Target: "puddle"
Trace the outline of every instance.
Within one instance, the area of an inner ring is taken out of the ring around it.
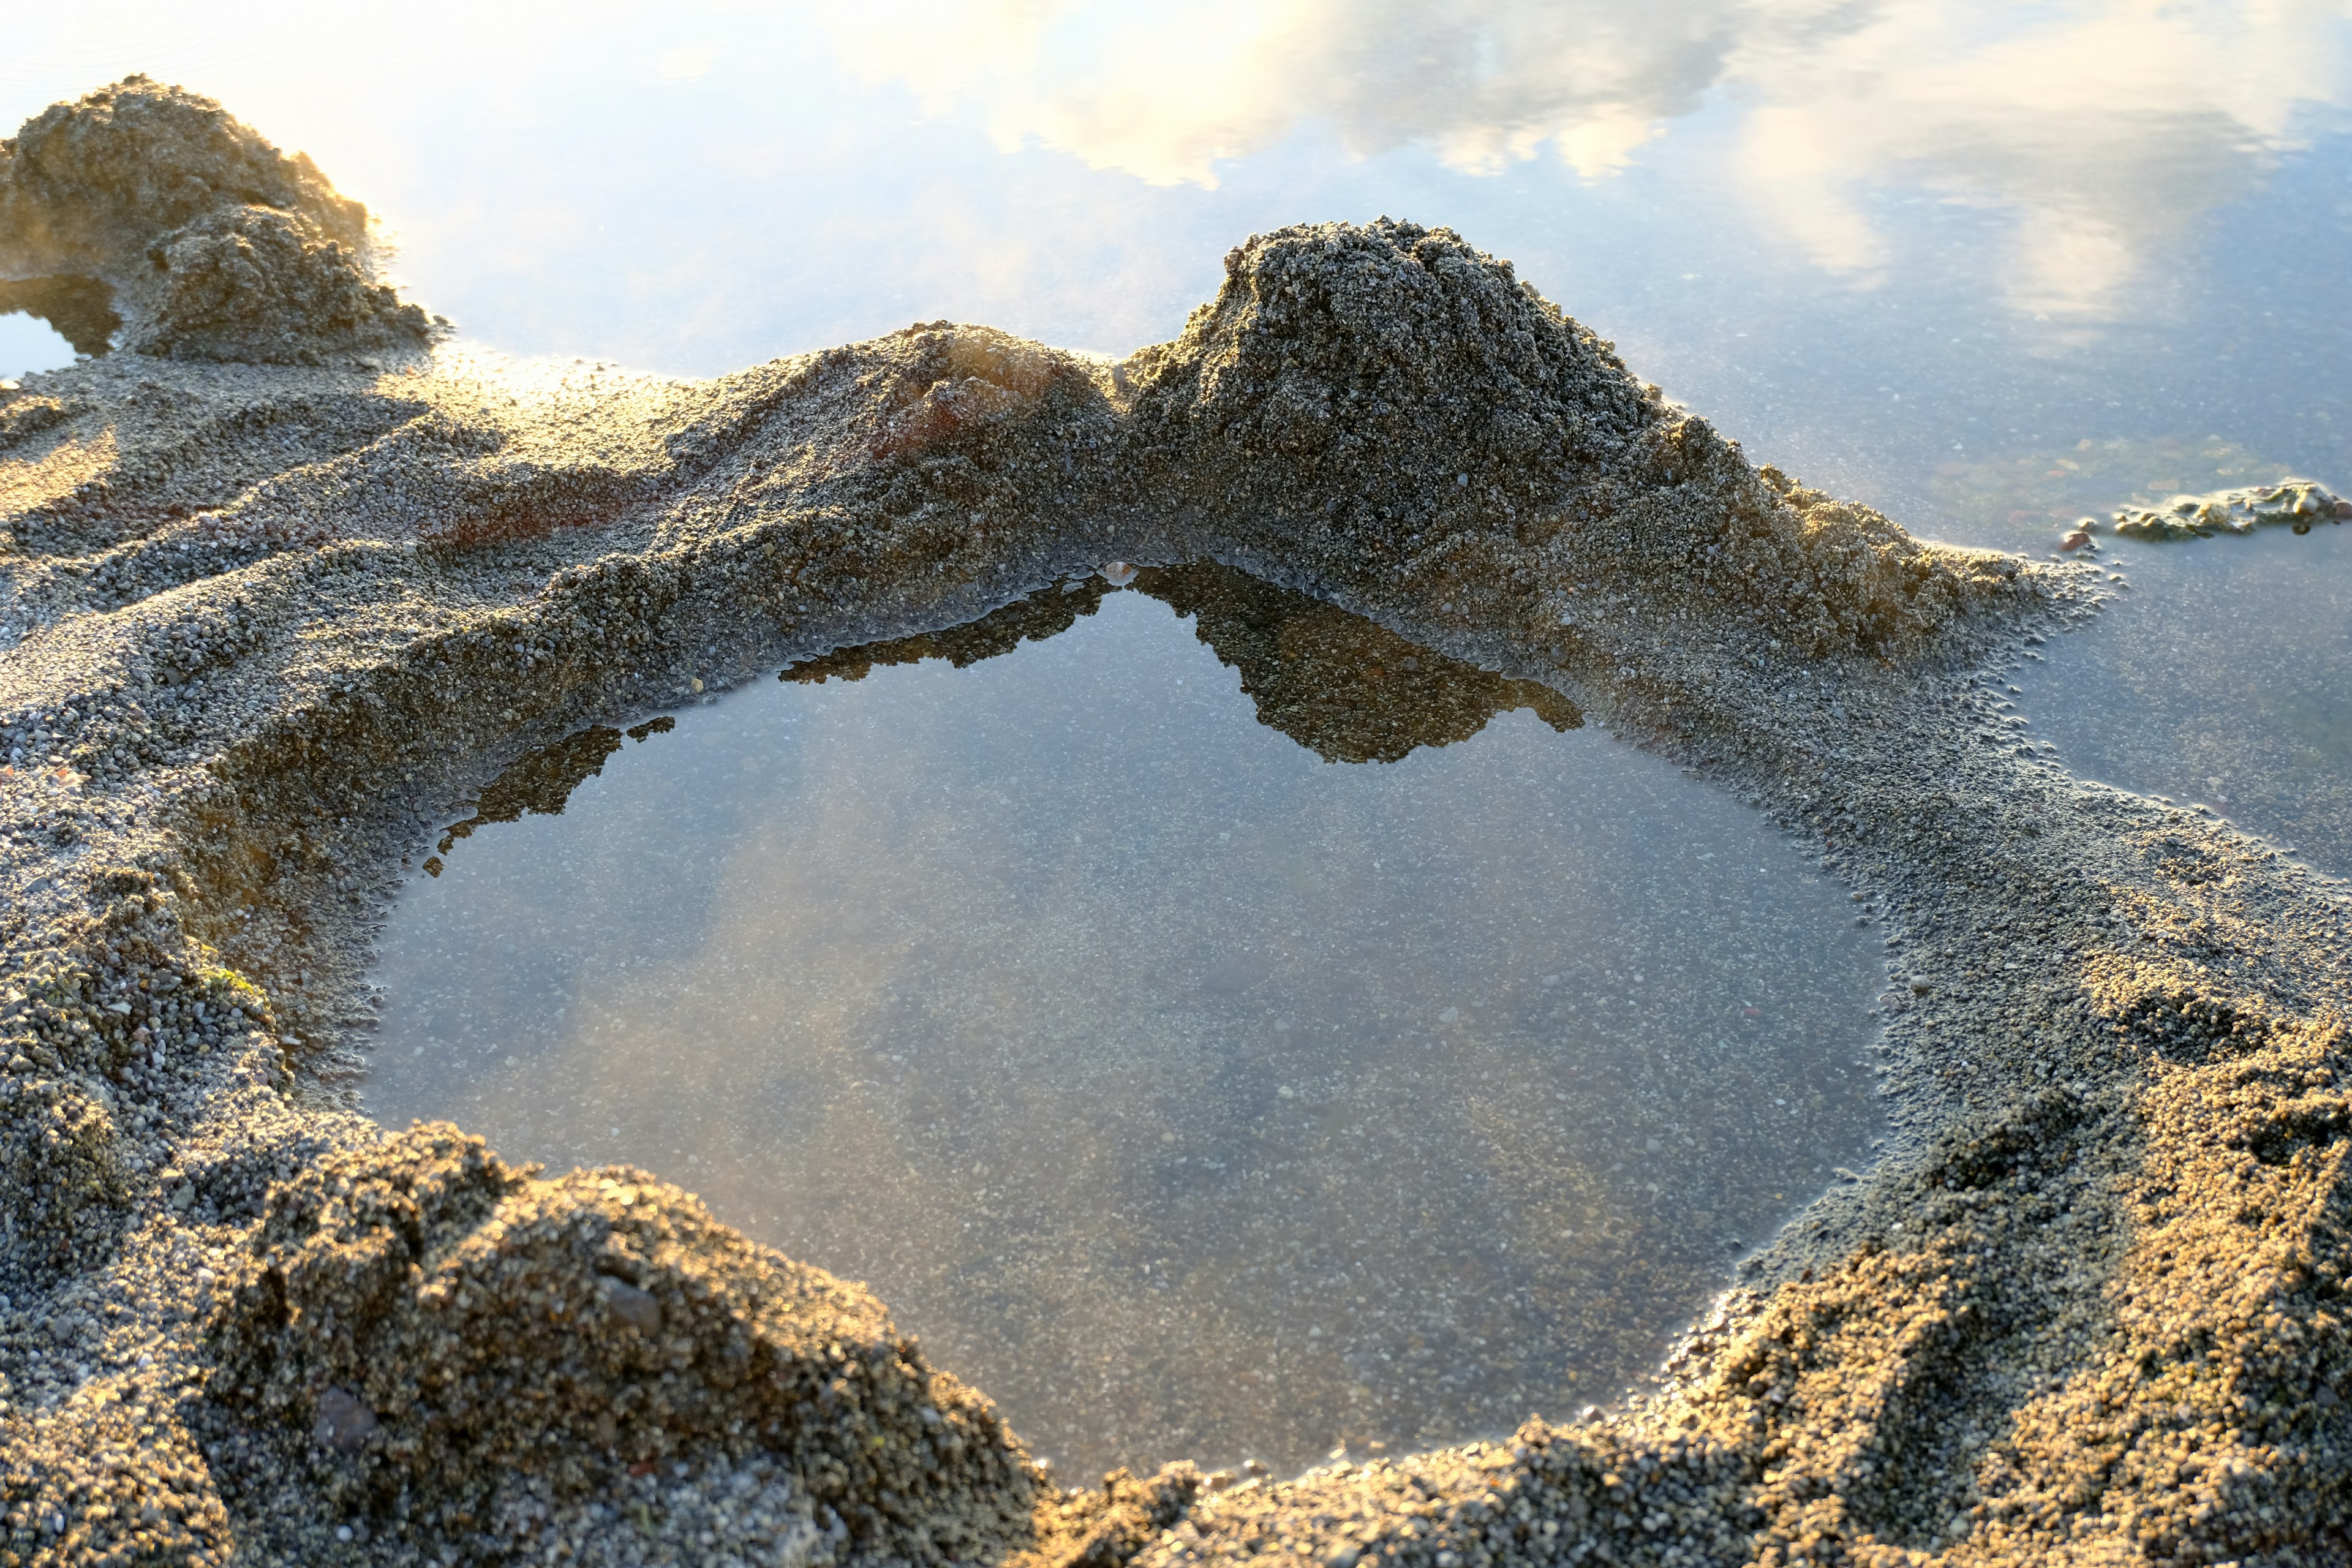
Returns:
[[[75,362],[75,353],[65,339],[41,321],[26,314],[0,312],[0,380],[13,380],[19,375],[60,368]]]
[[[1213,566],[1048,590],[963,630],[833,656],[632,731],[593,730],[509,771],[397,905],[382,945],[387,1003],[366,1102],[388,1124],[447,1116],[517,1160],[639,1163],[681,1182],[746,1232],[873,1288],[935,1356],[988,1392],[1036,1449],[1077,1474],[1182,1457],[1298,1469],[1344,1440],[1357,1454],[1486,1436],[1617,1393],[1724,1281],[1731,1260],[1864,1152],[1877,1122],[1864,1054],[1878,939],[1790,845],[1701,784],[1598,732],[1557,694],[1442,658],[1343,613]]]
[[[111,290],[105,284],[81,278],[61,277],[0,281],[0,377],[60,368],[72,363],[78,355],[105,353],[121,322],[114,309]]]
[[[2014,679],[2016,703],[2076,773],[2181,802],[2204,804],[2240,826],[2293,847],[2309,863],[2338,875],[2352,874],[2352,528],[2323,521],[2300,537],[2281,526],[2247,535],[2169,544],[2103,540],[2100,563],[2125,575],[2131,588],[2089,628],[2053,642]]]

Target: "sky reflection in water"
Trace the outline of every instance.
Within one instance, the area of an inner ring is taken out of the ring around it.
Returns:
[[[1080,1474],[1185,1456],[1303,1467],[1339,1440],[1414,1445],[1486,1434],[1614,1394],[1721,1285],[1730,1260],[1864,1149],[1876,1117],[1864,1053],[1876,940],[1789,843],[1676,769],[1583,729],[1562,699],[1446,661],[1331,609],[1214,571],[1147,574],[1144,592],[1117,593],[1064,634],[958,671],[938,659],[816,684],[759,683],[634,744],[611,731],[568,765],[603,764],[562,811],[478,826],[403,897],[383,942],[387,1008],[367,1106],[387,1122],[450,1116],[514,1159],[645,1163],[698,1191],[724,1220],[874,1289],[940,1360],[998,1398],[1021,1433]],[[483,816],[514,817],[530,787],[487,792]]]
[[[28,370],[54,368],[71,362],[75,352],[63,337],[41,321],[19,312],[0,315],[0,380],[10,379]]]

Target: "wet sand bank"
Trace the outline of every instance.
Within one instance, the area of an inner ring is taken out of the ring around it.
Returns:
[[[0,156],[1,210],[68,238],[0,269],[105,279],[142,344],[0,393],[0,1146],[6,1545],[17,1561],[499,1562],[568,1546],[577,1561],[1243,1561],[1280,1548],[1326,1563],[2332,1561],[2346,1552],[2345,1242],[2347,891],[2208,816],[2071,779],[1996,712],[1983,681],[2097,609],[2097,573],[1934,545],[1749,458],[1632,377],[1611,349],[1456,237],[1404,224],[1303,226],[1249,240],[1180,338],[1113,363],[943,321],[700,383],[473,355],[378,294],[345,214],[210,107],[138,85],[56,116],[39,143],[116,151],[37,180],[22,136]],[[1454,657],[1559,690],[1591,720],[1689,764],[1816,847],[1887,931],[1885,1095],[1902,1137],[1755,1257],[1641,1402],[1530,1421],[1511,1440],[1272,1479],[1161,1475],[1066,1493],[863,1291],[745,1244],[650,1173],[515,1173],[447,1128],[386,1134],[338,1089],[364,1028],[371,935],[402,856],[527,749],[842,647],[956,626],[1061,572],[1206,556],[1317,595]],[[163,294],[115,277],[140,221],[202,238]],[[168,208],[75,212],[79,189],[140,186],[142,158],[198,175]],[[294,227],[295,250],[219,240]]]

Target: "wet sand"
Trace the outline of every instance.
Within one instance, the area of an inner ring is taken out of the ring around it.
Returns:
[[[168,212],[118,200],[98,216],[0,150],[0,201],[17,222],[115,237],[1,267],[118,268],[143,220],[186,238],[172,290],[116,279],[118,305],[143,344],[0,393],[0,1363],[7,1553],[18,1562],[837,1561],[1239,1562],[1281,1550],[1324,1563],[2324,1563],[2352,1552],[2346,1519],[2346,889],[2207,815],[2073,779],[2004,723],[1988,687],[2098,607],[2096,570],[1938,547],[1749,459],[1631,376],[1612,350],[1452,234],[1401,224],[1305,226],[1250,239],[1181,337],[1114,363],[944,321],[702,383],[494,360],[424,332],[328,232],[341,212],[291,176],[278,218],[247,210],[268,144],[200,104],[125,117],[144,126],[91,178],[137,191],[142,158],[221,174]],[[652,1174],[515,1173],[446,1127],[387,1134],[337,1089],[372,1001],[362,980],[400,853],[530,747],[845,646],[958,625],[1058,574],[1205,556],[1315,594],[1454,657],[1539,683],[1781,823],[1885,917],[1887,1152],[1748,1261],[1641,1400],[1530,1418],[1511,1441],[1328,1466],[1292,1479],[1168,1470],[1066,1492],[865,1293],[741,1240]]]

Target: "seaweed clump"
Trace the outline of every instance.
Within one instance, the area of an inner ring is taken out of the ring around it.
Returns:
[[[332,354],[423,347],[429,336],[429,318],[372,276],[365,207],[338,193],[306,155],[287,156],[211,100],[137,74],[70,103],[55,104],[0,144],[0,278],[40,281],[38,302],[64,307],[82,350],[109,313],[123,315],[119,348],[158,356],[314,364]],[[100,310],[75,279],[91,279],[113,290],[113,300]]]
[[[2244,535],[2263,525],[2287,523],[2302,534],[2315,521],[2339,522],[2352,516],[2352,504],[2314,481],[2290,479],[2274,485],[2239,488],[2200,495],[2180,495],[2154,507],[2127,506],[2114,512],[2114,532],[2123,537],[2156,541],[2209,538],[2222,531]],[[2077,531],[2087,538],[2095,521],[2086,518],[2077,523]]]

